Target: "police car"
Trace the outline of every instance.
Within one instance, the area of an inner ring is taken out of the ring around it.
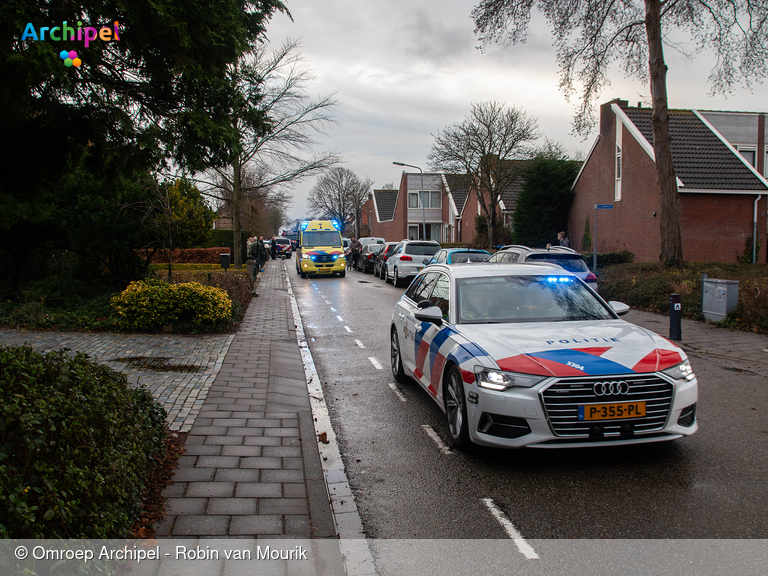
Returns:
[[[618,302],[607,303],[575,276],[552,264],[534,263],[504,265],[478,263],[450,265],[434,264],[423,270],[396,304],[390,330],[392,372],[398,382],[413,378],[426,390],[446,415],[449,435],[458,448],[474,443],[488,446],[556,448],[636,444],[677,439],[696,432],[697,379],[683,350],[655,333],[620,319],[630,308]]]

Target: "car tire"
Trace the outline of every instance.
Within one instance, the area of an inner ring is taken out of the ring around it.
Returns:
[[[300,272],[301,279],[302,278],[307,278],[307,274],[303,272]]]
[[[384,276],[385,283],[390,283],[390,279],[388,274],[388,270],[385,269]]]
[[[461,449],[467,448],[471,443],[469,435],[466,402],[462,375],[458,367],[454,365],[449,371],[444,384],[443,397],[445,408],[446,419],[449,435],[454,446]]]
[[[339,272],[339,276],[340,278],[344,278],[346,274],[346,271],[341,271],[343,272]]]
[[[395,326],[393,325],[391,329],[391,342],[390,363],[393,376],[396,382],[401,383],[405,383],[407,379],[402,364],[402,357],[400,351],[399,340]]]
[[[401,286],[401,282],[398,276],[398,270],[396,267],[394,270],[393,280],[393,284],[396,288]]]

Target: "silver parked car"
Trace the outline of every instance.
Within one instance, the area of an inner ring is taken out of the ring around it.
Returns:
[[[395,286],[401,286],[413,279],[429,262],[434,254],[440,250],[440,243],[433,241],[416,241],[402,240],[387,259],[385,280],[389,282],[390,278]]]

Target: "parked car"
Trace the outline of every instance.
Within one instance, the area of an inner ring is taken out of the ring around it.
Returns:
[[[388,242],[383,245],[382,250],[378,253],[374,267],[374,275],[382,279],[385,279],[386,273],[386,261],[391,253],[398,244],[398,242]]]
[[[371,243],[384,245],[387,241],[383,238],[377,237],[363,237],[359,239],[359,243],[360,241],[361,246],[366,246],[364,245]]]
[[[555,246],[548,248],[533,248],[517,245],[506,246],[490,258],[490,262],[508,263],[529,262],[539,261],[558,265],[579,277],[597,292],[597,278],[591,270],[582,256],[577,252],[569,248]]]
[[[399,286],[409,281],[428,264],[432,257],[440,248],[440,244],[434,241],[419,241],[403,240],[396,247],[387,260],[385,281],[389,282],[391,278],[394,285]]]
[[[664,337],[620,319],[630,308],[619,302],[606,302],[569,272],[544,262],[500,266],[488,263],[446,265],[435,264],[420,272],[394,307],[390,329],[392,373],[397,381],[417,380],[445,414],[450,438],[458,448],[472,443],[502,447],[570,448],[636,444],[672,440],[697,432],[698,382],[684,351]]]
[[[292,255],[292,247],[291,240],[287,238],[281,237],[276,237],[271,240],[275,243],[276,251],[276,256],[280,256],[286,259],[290,259]]]
[[[357,270],[366,273],[373,271],[376,258],[378,254],[382,249],[384,245],[376,243],[366,243],[363,247],[361,252],[357,260]]]
[[[449,264],[479,262],[487,262],[491,256],[490,252],[484,250],[467,248],[453,248],[449,249],[442,249],[436,253],[428,264],[441,263]]]

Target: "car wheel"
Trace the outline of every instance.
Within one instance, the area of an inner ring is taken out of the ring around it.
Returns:
[[[396,381],[403,384],[406,380],[405,373],[402,364],[402,358],[400,352],[399,341],[396,328],[392,325],[391,334],[391,367],[393,376]]]
[[[469,436],[466,403],[463,384],[463,379],[460,371],[457,366],[452,366],[448,374],[443,393],[445,406],[445,410],[449,433],[453,444],[458,448],[465,448],[471,444]]]
[[[346,274],[346,271],[341,271],[343,272],[339,272],[339,276],[340,278],[344,278]]]
[[[388,269],[385,269],[384,274],[384,279],[386,283],[390,283],[390,277],[389,279]]]
[[[396,267],[394,270],[393,283],[394,287],[400,287],[401,283],[398,274],[398,270]]]
[[[307,277],[306,273],[302,272],[300,272],[301,279],[302,278],[307,278]]]

